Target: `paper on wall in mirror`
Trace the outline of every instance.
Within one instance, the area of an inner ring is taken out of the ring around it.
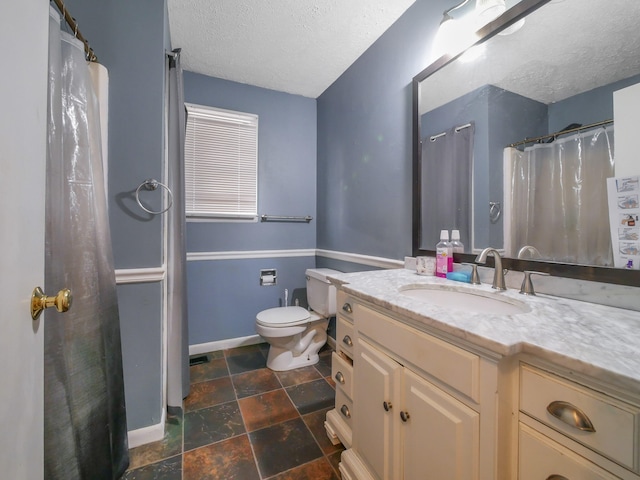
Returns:
[[[609,207],[609,216],[615,268],[640,269],[640,176],[631,176],[633,177],[607,178],[607,192]]]

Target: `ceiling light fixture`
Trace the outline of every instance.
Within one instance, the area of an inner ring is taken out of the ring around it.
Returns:
[[[506,10],[506,0],[476,0],[474,10],[455,19],[450,13],[466,6],[471,0],[463,0],[463,1],[443,12],[443,17],[434,41],[433,52],[434,60],[445,54],[455,54],[474,44],[478,39],[476,32],[483,27],[503,14]],[[525,23],[523,19],[501,32],[500,35],[508,35],[518,30]]]

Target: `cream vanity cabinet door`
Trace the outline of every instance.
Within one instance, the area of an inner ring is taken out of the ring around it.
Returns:
[[[413,372],[405,368],[404,373],[404,394],[401,431],[403,443],[404,480],[425,479],[443,479],[458,480],[479,478],[479,414]]]
[[[479,414],[437,387],[395,361],[362,339],[358,339],[356,362],[355,393],[357,408],[354,420],[354,449],[376,477],[381,480],[407,480],[430,479],[467,480],[478,479],[479,461]]]
[[[402,366],[360,338],[356,347],[354,386],[354,397],[357,407],[354,412],[354,431],[353,446],[372,473],[380,480],[397,480],[401,478],[399,457],[400,451],[397,423],[395,419],[400,410]]]

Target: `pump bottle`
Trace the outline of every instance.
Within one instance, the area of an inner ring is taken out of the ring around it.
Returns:
[[[453,271],[453,253],[451,243],[449,243],[449,237],[448,230],[441,230],[440,241],[436,246],[436,276],[446,278],[446,274],[451,271]]]

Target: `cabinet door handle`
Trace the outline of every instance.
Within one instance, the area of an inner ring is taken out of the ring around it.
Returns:
[[[350,347],[354,346],[353,345],[353,342],[350,336],[349,335],[345,335],[343,339],[343,343]]]
[[[587,432],[596,432],[596,431],[592,423],[586,414],[578,408],[568,402],[562,401],[552,401],[547,407],[547,411],[552,415],[564,423],[579,430]]]
[[[390,402],[384,401],[383,403],[383,407],[385,411],[388,411],[392,409],[392,403]]]
[[[341,384],[344,384],[345,382],[345,378],[341,371],[337,372],[334,378],[335,378],[335,380]]]
[[[351,416],[348,406],[343,404],[340,410],[343,415],[347,418],[350,418]]]
[[[565,477],[561,475],[559,475],[553,474],[553,475],[548,476],[546,480],[570,480]]]
[[[351,314],[353,311],[351,305],[348,303],[344,303],[343,307],[342,305],[342,310],[347,313]]]
[[[400,412],[400,416],[403,422],[407,422],[409,420],[410,416],[408,412],[402,411]]]

